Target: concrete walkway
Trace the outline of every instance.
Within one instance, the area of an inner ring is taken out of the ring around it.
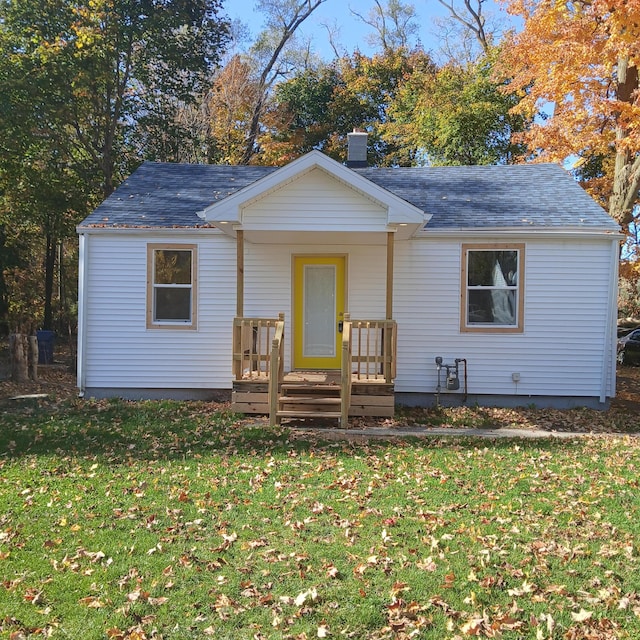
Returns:
[[[294,433],[307,434],[332,440],[351,439],[366,439],[379,438],[384,439],[414,437],[420,438],[435,437],[471,437],[495,439],[500,438],[539,439],[547,438],[568,439],[591,436],[640,437],[640,433],[605,433],[553,431],[530,429],[498,428],[494,429],[464,428],[423,427],[403,428],[382,428],[374,427],[363,429],[345,429],[296,425],[290,427]]]

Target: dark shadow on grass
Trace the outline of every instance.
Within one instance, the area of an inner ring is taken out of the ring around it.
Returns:
[[[197,402],[151,401],[135,402],[112,400],[108,401],[79,401],[56,405],[41,404],[33,407],[3,407],[0,416],[0,458],[13,459],[28,456],[55,455],[107,460],[116,464],[130,460],[162,460],[193,457],[218,453],[224,455],[264,455],[293,451],[329,450],[349,452],[383,450],[390,447],[445,448],[456,450],[463,448],[489,448],[500,450],[513,447],[514,439],[479,439],[471,437],[406,437],[337,439],[335,433],[320,429],[310,433],[301,433],[285,426],[270,427],[265,420],[244,418],[230,412],[225,405]],[[535,450],[552,450],[572,446],[565,441],[516,439],[520,447]]]

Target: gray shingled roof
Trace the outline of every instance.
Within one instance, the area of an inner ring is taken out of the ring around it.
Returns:
[[[529,164],[524,165],[474,166],[457,166],[395,169],[387,168],[371,168],[356,170],[362,175],[433,215],[427,228],[540,227],[604,227],[619,231],[619,227],[609,216],[563,168],[554,164]]]
[[[375,168],[355,169],[359,174],[432,215],[428,229],[523,227],[553,228],[570,227],[596,228],[616,231],[620,228],[608,215],[560,166],[551,164],[531,164],[527,165],[407,168]],[[197,227],[205,225],[196,213],[276,170],[270,167],[176,164],[146,162],[126,180],[92,213],[81,223],[80,227],[150,227],[154,228]]]
[[[272,167],[235,166],[159,163],[145,162],[81,223],[80,227],[143,227],[162,228],[207,226],[197,213],[210,205],[276,170]]]

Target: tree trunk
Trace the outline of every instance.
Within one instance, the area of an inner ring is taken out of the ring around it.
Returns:
[[[103,176],[103,195],[105,199],[115,190],[113,178],[113,163],[111,159],[111,148],[114,142],[110,139],[105,145],[101,165]]]
[[[28,336],[21,334],[11,334],[9,338],[10,363],[11,367],[11,379],[15,382],[21,383],[28,381],[28,355],[29,349]]]
[[[253,110],[250,126],[245,143],[245,148],[240,161],[241,165],[248,165],[255,152],[255,146],[260,128],[260,121],[267,98],[267,94],[275,81],[281,74],[277,67],[277,62],[286,44],[293,36],[298,28],[325,0],[297,0],[290,8],[291,13],[285,16],[277,16],[278,10],[286,7],[287,3],[281,2],[274,3],[275,13],[269,17],[280,23],[279,37],[276,45],[260,76],[259,83],[259,94]]]
[[[46,239],[45,270],[45,284],[44,307],[44,316],[42,328],[46,330],[53,330],[53,299],[54,279],[56,259],[56,247],[57,243],[51,234],[47,234]]]
[[[260,126],[260,120],[263,112],[266,89],[261,87],[261,94],[254,107],[248,135],[245,144],[245,149],[240,160],[240,165],[248,165],[255,152],[255,146]]]
[[[616,128],[616,141],[617,145],[612,193],[609,205],[609,215],[625,228],[633,221],[633,208],[638,198],[638,193],[640,189],[640,155],[633,154],[629,149],[624,147],[624,140],[628,135],[628,129],[624,123],[618,122]],[[637,66],[629,64],[629,58],[622,57],[618,60],[617,69],[617,76],[616,99],[622,102],[632,102],[639,87],[639,78]]]
[[[609,209],[609,214],[620,224],[626,228],[633,220],[633,210],[640,188],[640,155],[632,159],[631,155],[627,152],[623,150],[619,150],[616,155],[613,188]]]
[[[36,336],[28,336],[28,378],[34,382],[38,382],[38,368],[39,354],[38,341]]]
[[[10,260],[0,258],[0,333],[8,329],[8,312],[9,308],[8,291],[5,276],[5,271],[11,264]],[[5,226],[0,224],[0,256],[6,256],[8,252],[6,245],[6,239]]]

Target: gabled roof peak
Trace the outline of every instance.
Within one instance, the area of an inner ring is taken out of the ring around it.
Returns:
[[[387,211],[386,225],[382,230],[395,230],[400,224],[403,228],[402,235],[407,237],[422,227],[429,218],[423,210],[319,151],[314,150],[276,170],[220,201],[212,204],[199,214],[202,219],[226,232],[243,225],[243,209],[250,204],[316,169],[323,171],[335,180],[368,198]]]

